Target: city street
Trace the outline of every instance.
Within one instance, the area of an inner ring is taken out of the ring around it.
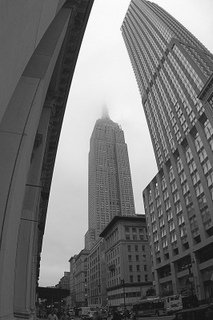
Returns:
[[[137,320],[172,320],[176,317],[174,315],[170,315],[168,316],[161,316],[157,317],[159,316],[155,316],[143,317],[137,318]],[[81,320],[81,318],[79,317],[74,317],[75,320]],[[108,318],[108,320],[112,319],[110,318]]]
[[[171,316],[158,316],[160,317],[156,316],[153,316],[138,318],[140,320],[161,320],[159,319],[164,320],[173,320],[175,316],[173,315],[169,315]]]

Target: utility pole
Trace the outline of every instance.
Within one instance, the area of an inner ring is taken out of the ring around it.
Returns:
[[[189,273],[188,278],[190,286],[191,295],[192,297],[194,292],[193,291],[193,274],[191,269],[191,265],[189,263],[188,265],[188,269]]]
[[[123,278],[121,281],[121,283],[123,287],[124,302],[124,319],[126,319],[126,307],[125,292],[125,282]]]

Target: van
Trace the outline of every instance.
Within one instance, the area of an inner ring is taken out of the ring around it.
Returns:
[[[94,314],[96,310],[95,308],[89,307],[81,307],[81,310],[79,314],[82,320],[83,319],[92,319]]]
[[[182,299],[181,295],[177,294],[178,295],[173,295],[165,297],[164,300],[164,307],[166,311],[167,314],[171,314],[183,309],[183,306]]]

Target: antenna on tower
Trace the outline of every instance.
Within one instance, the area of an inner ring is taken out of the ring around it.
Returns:
[[[110,119],[108,109],[106,105],[103,105],[102,110],[102,119]]]

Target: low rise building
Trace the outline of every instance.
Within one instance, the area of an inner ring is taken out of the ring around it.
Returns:
[[[76,307],[87,306],[87,257],[89,253],[89,251],[85,249],[82,249],[79,254],[74,256],[70,258],[69,263],[70,261],[70,289],[71,305],[72,307]]]
[[[69,261],[70,265],[70,305],[71,307],[75,307],[76,305],[76,299],[75,282],[75,273],[76,267],[75,260],[77,256],[78,255],[73,255],[75,256],[71,257]]]
[[[130,306],[137,301],[146,296],[146,292],[152,287],[152,282],[151,261],[150,250],[147,235],[146,221],[144,215],[136,215],[134,216],[115,216],[105,228],[100,235],[105,241],[105,256],[107,268],[106,277],[106,281],[108,305],[109,307],[120,306]]]
[[[55,286],[62,289],[64,289],[70,290],[70,272],[65,271],[64,274],[64,275],[60,280],[58,284]]]
[[[106,267],[105,252],[105,248],[104,239],[100,238],[92,248],[88,256],[88,305],[92,307],[102,307],[107,305],[106,281]]]

